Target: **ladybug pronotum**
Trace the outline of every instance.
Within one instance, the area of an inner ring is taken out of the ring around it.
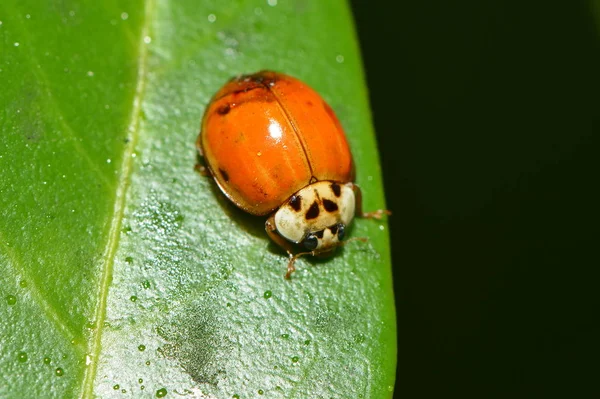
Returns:
[[[355,216],[378,218],[390,212],[382,210],[363,214],[361,207],[361,190],[354,183],[355,173],[352,155],[342,127],[330,106],[311,88],[299,80],[283,74],[270,71],[262,71],[257,73],[233,78],[214,95],[203,116],[201,130],[196,146],[208,170],[225,196],[241,209],[253,215],[268,216],[265,226],[268,236],[289,254],[286,279],[295,271],[294,264],[297,258],[304,255],[322,256],[331,254],[343,241],[347,229]]]

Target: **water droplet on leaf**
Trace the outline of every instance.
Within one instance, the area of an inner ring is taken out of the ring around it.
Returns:
[[[7,295],[6,298],[7,304],[11,306],[15,305],[17,300],[16,296],[12,295]]]

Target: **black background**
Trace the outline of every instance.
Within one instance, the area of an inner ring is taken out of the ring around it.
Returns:
[[[450,1],[444,0],[379,2],[351,0],[362,51],[382,161],[388,205],[395,214],[390,218],[398,326],[398,362],[395,398],[461,397],[466,398],[562,397],[567,398],[600,397],[600,278],[599,177],[600,67],[600,26],[594,21],[593,1]],[[600,25],[600,6],[596,15]]]

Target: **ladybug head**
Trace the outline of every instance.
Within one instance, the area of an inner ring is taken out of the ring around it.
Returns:
[[[300,245],[307,251],[322,252],[327,252],[338,246],[345,236],[346,229],[353,219],[355,210],[355,196],[352,188],[336,182],[326,181],[319,181],[303,188],[288,199],[275,213],[274,220],[277,232],[287,240]]]

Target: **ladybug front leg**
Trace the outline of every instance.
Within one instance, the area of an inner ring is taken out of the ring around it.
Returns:
[[[383,215],[391,215],[391,211],[387,210],[383,210],[381,209],[369,212],[363,212],[362,207],[362,194],[361,190],[359,186],[353,183],[348,183],[351,187],[355,195],[355,216],[366,218],[381,219]]]
[[[287,272],[285,276],[286,279],[290,279],[291,274],[296,270],[294,265],[297,258],[300,256],[304,255],[304,253],[294,255],[293,253],[296,248],[295,248],[293,244],[281,236],[277,231],[274,220],[274,214],[269,217],[265,223],[265,229],[268,235],[271,239],[274,242],[287,252],[289,257],[289,261],[287,267]]]
[[[214,175],[213,174],[209,168],[209,167],[205,166],[205,161],[201,151],[198,147],[199,152],[198,153],[197,162],[194,166],[194,170],[201,175],[205,177],[211,177]]]
[[[213,175],[210,170],[210,169],[199,163],[196,163],[193,169],[201,175],[205,177],[209,177],[213,176]]]

